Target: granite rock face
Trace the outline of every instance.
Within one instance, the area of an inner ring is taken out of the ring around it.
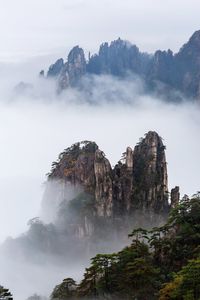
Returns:
[[[177,88],[181,90],[186,96],[190,96],[195,98],[200,99],[200,30],[194,33],[186,44],[184,44],[182,48],[180,50],[175,56],[175,62],[177,69],[177,73],[176,84]]]
[[[131,43],[120,39],[111,42],[111,44],[105,43],[100,46],[99,53],[96,55],[91,56],[88,62],[87,67],[87,72],[97,74],[110,74],[118,76],[124,76],[129,71],[137,73],[141,73],[141,55],[138,48],[134,45],[129,44]]]
[[[93,142],[85,141],[73,145],[60,155],[60,159],[59,163],[54,163],[52,172],[49,176],[49,180],[61,180],[64,186],[69,184],[74,187],[78,189],[82,188],[82,190],[92,196],[95,200],[92,207],[94,216],[96,215],[100,217],[112,217],[112,171],[111,166],[109,162],[106,158],[103,152],[99,150],[98,146]]]
[[[83,49],[78,46],[75,46],[70,52],[68,56],[67,62],[64,62],[63,58],[58,60],[54,63],[56,64],[51,65],[47,73],[47,78],[54,78],[57,80],[58,84],[58,91],[61,91],[71,86],[76,86],[79,82],[83,75],[85,75],[86,71],[86,62]]]
[[[175,208],[179,203],[180,199],[180,194],[179,187],[177,186],[171,190],[171,207]]]
[[[86,72],[86,62],[83,49],[82,49],[77,46],[70,51],[70,52],[68,56],[67,69],[69,76],[69,84],[72,86],[76,84]]]
[[[125,163],[119,163],[114,169],[114,180],[115,202],[116,214],[131,214],[136,210],[140,210],[144,212],[151,212],[159,214],[163,214],[167,213],[169,209],[168,198],[168,190],[167,167],[165,155],[165,148],[161,139],[156,132],[149,132],[144,139],[140,141],[133,151],[130,147],[128,147],[125,156]]]
[[[65,183],[69,183],[73,186],[83,186],[86,192],[92,192],[95,185],[95,175],[94,168],[95,154],[97,149],[98,151],[98,146],[93,142],[86,141],[79,143],[77,143],[68,148],[62,153],[59,156],[59,161],[54,163],[53,163],[51,172],[49,175],[49,180],[53,179],[57,179],[61,180]]]
[[[162,82],[169,86],[173,86],[174,82],[175,67],[174,63],[174,59],[173,52],[170,50],[166,51],[162,51],[158,50],[159,51],[156,51],[152,59],[147,72],[146,74],[146,78],[147,82],[151,85],[157,81]]]
[[[76,211],[78,218],[74,217],[70,224],[74,226],[78,232],[78,236],[82,237],[86,235],[90,236],[94,233],[96,224],[108,224],[115,227],[115,224],[119,223],[123,224],[123,220],[127,219],[131,220],[135,218],[135,215],[139,212],[151,219],[156,216],[167,217],[170,207],[168,200],[168,188],[167,167],[165,155],[165,147],[162,140],[156,132],[150,131],[146,135],[136,146],[133,151],[129,146],[123,156],[122,160],[112,169],[110,163],[103,152],[98,147],[96,143],[87,141],[75,144],[60,154],[58,162],[53,163],[52,169],[48,177],[48,183],[59,181],[63,192],[59,193],[61,206],[70,204]],[[70,201],[66,202],[65,191],[70,185],[76,192]],[[66,216],[61,212],[63,219]],[[174,194],[172,191],[172,198]]]
[[[47,77],[49,78],[50,77],[58,77],[60,74],[64,66],[64,61],[61,57],[61,59],[58,59],[55,63],[51,65],[47,73]]]
[[[167,166],[165,154],[165,147],[161,139],[156,132],[149,132],[143,140],[135,147],[133,157],[133,163],[134,167],[133,171],[134,183],[135,188],[134,191],[134,196],[136,203],[134,206],[140,205],[144,209],[152,210],[157,213],[165,212],[168,208],[168,183]]]
[[[47,78],[56,78],[58,85],[58,90],[61,91],[71,86],[77,86],[85,75],[97,75],[106,74],[116,76],[125,79],[127,75],[132,74],[139,76],[144,82],[147,90],[153,90],[158,92],[163,96],[167,97],[173,101],[180,100],[183,95],[191,99],[200,99],[200,31],[196,31],[191,37],[187,43],[183,45],[179,52],[175,54],[170,50],[165,51],[157,50],[153,55],[145,53],[139,51],[138,47],[120,38],[110,43],[103,43],[100,47],[98,53],[93,55],[89,55],[87,62],[83,50],[77,46],[72,49],[69,54],[66,63],[62,58],[50,67],[47,73]],[[175,95],[174,91],[179,91]]]
[[[109,162],[105,157],[104,153],[98,149],[97,149],[95,153],[94,167],[95,179],[95,202],[96,212],[97,216],[102,217],[111,217],[113,214],[113,201],[112,180],[112,171],[111,166]]]

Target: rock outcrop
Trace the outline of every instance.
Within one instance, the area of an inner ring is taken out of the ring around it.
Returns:
[[[58,59],[55,63],[51,65],[47,73],[47,77],[49,78],[50,77],[58,77],[60,74],[64,66],[64,61],[61,57],[61,59]]]
[[[60,182],[61,193],[59,193],[60,213],[64,219],[68,217],[63,214],[62,209],[65,205],[69,205],[73,210],[71,216],[79,215],[70,219],[70,223],[79,237],[92,235],[96,229],[96,224],[103,228],[103,224],[111,224],[108,226],[114,226],[119,223],[122,225],[125,220],[133,221],[138,212],[146,216],[152,223],[166,217],[170,208],[168,201],[168,188],[167,167],[165,155],[165,148],[161,138],[156,132],[150,131],[146,135],[136,146],[134,150],[128,147],[121,161],[112,169],[110,163],[103,153],[94,142],[85,141],[73,145],[60,154],[58,162],[53,163],[52,169],[48,177],[48,183],[55,182]],[[69,186],[73,188],[76,192],[70,201],[66,201],[67,197],[66,192]],[[48,196],[48,184],[46,194]]]
[[[180,194],[179,187],[177,186],[171,190],[171,207],[174,208],[179,204],[180,198]]]
[[[119,38],[118,40],[113,41],[110,45],[107,43],[101,44],[98,55],[91,56],[88,62],[87,67],[87,72],[97,74],[110,74],[118,76],[124,76],[128,72],[132,71],[136,73],[141,73],[141,55],[138,48],[134,45],[131,45],[130,43]]]
[[[83,75],[85,75],[86,71],[86,62],[83,49],[78,46],[75,46],[70,52],[68,56],[68,57],[66,64],[63,59],[60,59],[55,62],[55,64],[51,65],[47,73],[47,78],[56,78],[58,83],[58,91],[65,89],[70,86],[76,86],[79,82]]]
[[[104,153],[98,149],[97,149],[95,153],[94,167],[95,179],[95,202],[96,212],[97,216],[102,217],[111,217],[113,214],[113,201],[112,180],[112,171],[111,166],[109,162],[105,157]]]
[[[140,210],[144,212],[162,214],[167,213],[169,208],[168,199],[168,190],[167,167],[165,155],[165,147],[161,139],[156,132],[149,132],[144,139],[140,141],[133,151],[128,146],[125,156],[125,164],[118,163],[114,170],[114,178],[115,204],[116,214],[120,215],[126,213],[131,214],[136,210]]]
[[[98,75],[103,74],[113,75],[124,79],[129,74],[135,74],[141,77],[145,84],[147,89],[153,90],[158,92],[169,99],[176,101],[181,99],[181,94],[193,99],[200,100],[200,31],[196,31],[185,45],[175,55],[171,50],[163,51],[158,50],[152,55],[140,52],[137,46],[121,39],[120,38],[110,43],[104,43],[100,46],[98,54],[90,55],[87,62],[86,61],[83,50],[77,46],[72,49],[69,54],[66,63],[62,58],[50,67],[46,78],[56,78],[58,85],[58,90],[61,91],[71,86],[73,87],[78,85],[84,75],[94,74]],[[175,94],[174,91],[180,92]]]
[[[71,86],[76,85],[76,84],[86,72],[86,62],[83,49],[76,46],[70,52],[68,56],[67,69],[69,76],[69,83]]]
[[[184,44],[182,48],[180,50],[175,56],[175,62],[177,70],[176,75],[176,79],[175,83],[177,88],[183,92],[186,96],[194,97],[195,98],[200,99],[200,30],[194,33],[186,44]]]
[[[154,83],[158,81],[164,83],[169,86],[173,86],[174,82],[175,67],[174,63],[174,59],[173,52],[170,50],[166,51],[162,51],[158,50],[159,51],[156,51],[152,59],[146,75],[146,78],[147,82],[151,85]]]
[[[111,166],[109,162],[106,158],[103,152],[99,150],[98,146],[93,142],[86,141],[72,145],[72,147],[66,149],[65,152],[60,155],[60,159],[58,163],[53,163],[53,168],[49,176],[49,180],[61,180],[64,184],[63,189],[69,184],[77,189],[83,189],[85,193],[87,193],[92,196],[95,200],[92,208],[94,216],[103,217],[112,217],[112,170]]]
[[[134,198],[136,203],[134,207],[139,205],[144,209],[152,210],[157,213],[161,213],[167,211],[168,207],[168,183],[167,166],[165,154],[165,147],[160,136],[155,132],[149,132],[143,140],[135,147],[133,157],[133,163],[134,167],[133,171],[134,183]]]

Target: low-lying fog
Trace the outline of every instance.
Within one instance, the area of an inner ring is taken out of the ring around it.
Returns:
[[[103,77],[96,79],[92,89],[92,95],[71,90],[67,91],[61,98],[56,97],[53,91],[53,83],[35,82],[36,90],[29,90],[22,94],[11,92],[14,83],[24,78],[13,78],[10,71],[1,74],[2,82],[0,93],[0,201],[1,208],[0,229],[0,239],[1,243],[7,236],[16,236],[27,230],[27,220],[39,215],[43,188],[43,183],[46,179],[45,175],[50,169],[51,163],[57,159],[59,153],[75,142],[83,140],[94,140],[104,152],[113,165],[118,161],[127,146],[135,146],[141,136],[150,130],[155,130],[162,136],[167,147],[167,155],[169,179],[169,189],[179,184],[182,195],[186,193],[191,195],[199,189],[199,164],[200,142],[199,136],[200,126],[199,109],[198,105],[189,103],[175,104],[164,103],[152,96],[145,96],[142,92],[142,84],[137,80],[124,82],[110,77]],[[15,300],[24,299],[35,292],[48,294],[55,285],[65,277],[73,275],[77,270],[65,270],[61,267],[57,266],[46,267],[45,273],[34,266],[30,267],[32,271],[30,275],[30,268],[25,264],[19,268],[7,263],[0,275],[0,284],[8,286],[15,295]],[[17,271],[21,280],[16,283],[14,279]],[[13,278],[11,275],[10,268],[13,268]],[[48,285],[44,274],[48,275]],[[24,287],[19,286],[24,280]],[[86,100],[93,103],[84,103]]]

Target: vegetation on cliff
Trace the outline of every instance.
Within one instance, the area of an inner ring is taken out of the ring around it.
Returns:
[[[86,298],[92,299],[96,298],[107,299],[123,299],[152,300],[156,299],[163,300],[171,299],[182,300],[196,300],[200,299],[200,200],[200,194],[198,193],[190,199],[185,196],[176,207],[171,210],[167,223],[164,226],[147,230],[140,228],[133,231],[129,236],[132,240],[131,244],[119,252],[110,254],[99,254],[95,257],[91,259],[91,263],[90,267],[86,269],[83,279],[78,286],[71,278],[74,284],[70,293],[68,287],[63,289],[63,283],[56,287],[56,298],[55,295],[55,289],[50,299],[75,299]],[[59,297],[59,290],[63,292]]]
[[[48,175],[48,182],[57,181],[61,183],[63,191],[61,193],[59,214],[59,218],[63,216],[65,221],[67,214],[66,212],[69,208],[78,214],[82,232],[88,232],[88,222],[91,224],[90,229],[92,235],[96,228],[97,221],[100,221],[102,226],[108,221],[116,228],[117,224],[125,229],[125,219],[130,220],[133,227],[134,214],[140,210],[144,220],[140,217],[142,226],[146,223],[157,225],[166,220],[170,207],[169,202],[167,166],[165,152],[165,147],[161,138],[155,131],[149,131],[140,141],[133,151],[129,146],[126,150],[123,161],[121,161],[113,168],[103,152],[99,148],[96,143],[88,141],[74,144],[59,155],[58,161],[53,163],[51,171]],[[69,185],[75,189],[80,188],[80,190],[71,202],[66,201],[67,196],[65,190],[69,190]],[[47,196],[52,193],[48,189],[52,185],[47,185]],[[157,213],[157,224],[153,215]],[[129,228],[126,231],[128,234]]]
[[[5,300],[3,299],[8,300],[13,300],[13,298],[11,292],[10,293],[9,289],[5,288],[2,286],[0,286],[0,299]]]

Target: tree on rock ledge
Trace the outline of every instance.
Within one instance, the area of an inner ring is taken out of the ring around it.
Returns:
[[[0,300],[5,300],[3,299],[8,300],[13,300],[12,294],[10,293],[9,289],[7,289],[2,286],[0,286]]]
[[[71,278],[67,278],[63,280],[63,282],[59,285],[57,285],[53,291],[52,295],[51,296],[51,300],[62,299],[62,300],[71,298],[72,300],[75,293],[75,291],[77,286],[75,281]]]

